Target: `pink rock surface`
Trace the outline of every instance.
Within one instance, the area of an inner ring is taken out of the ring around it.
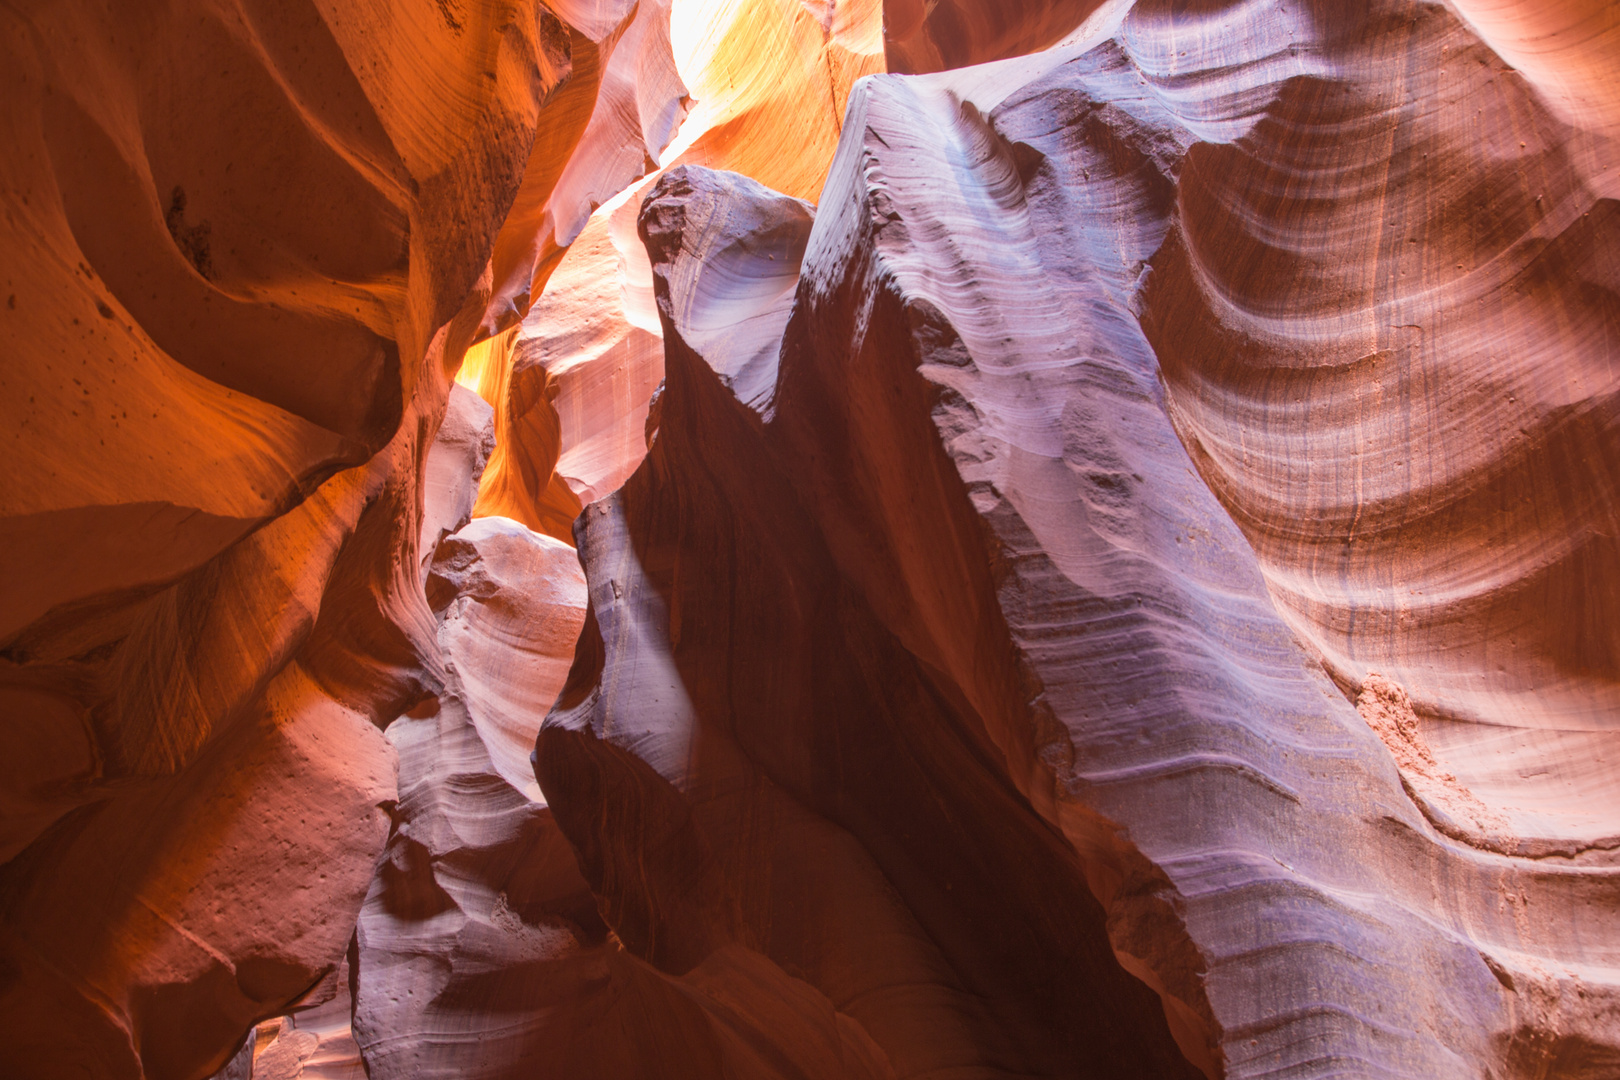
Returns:
[[[558,995],[552,969],[568,970],[588,931],[598,925],[590,896],[539,794],[528,759],[540,721],[562,684],[584,611],[583,577],[572,547],[502,517],[479,518],[440,544],[427,585],[440,615],[438,638],[447,676],[439,698],[390,725],[387,738],[400,750],[401,784],[393,831],[359,925],[356,953],[355,1031],[371,1076],[498,1075],[527,1059],[552,1028],[540,1003]]]
[[[1228,1075],[1312,1074],[1334,1059],[1425,1075],[1601,1069],[1616,1058],[1613,1012],[1612,865],[1606,843],[1541,843],[1527,828],[1471,829],[1444,808],[1482,806],[1481,825],[1507,815],[1467,778],[1456,743],[1503,746],[1514,706],[1477,716],[1469,731],[1439,724],[1397,676],[1351,678],[1375,727],[1420,732],[1404,756],[1377,740],[1316,660],[1352,620],[1302,620],[1279,585],[1281,554],[1313,534],[1370,570],[1384,534],[1383,579],[1420,581],[1394,550],[1423,551],[1465,573],[1457,533],[1408,531],[1440,507],[1439,480],[1465,502],[1475,490],[1458,469],[1511,443],[1518,421],[1493,411],[1475,418],[1473,440],[1414,441],[1410,418],[1426,407],[1411,380],[1337,389],[1358,323],[1307,314],[1354,297],[1340,276],[1363,273],[1408,313],[1436,366],[1453,372],[1463,399],[1485,401],[1498,376],[1467,343],[1435,340],[1453,320],[1447,291],[1345,258],[1351,238],[1384,235],[1409,190],[1415,212],[1445,219],[1433,183],[1420,194],[1348,132],[1431,129],[1429,159],[1448,146],[1457,192],[1487,190],[1494,169],[1462,135],[1469,114],[1438,84],[1405,82],[1406,126],[1358,128],[1359,108],[1381,117],[1394,9],[1355,22],[1299,21],[1280,5],[1206,23],[1140,2],[1075,59],[1010,94],[987,77],[872,82],[855,103],[812,238],[777,393],[777,419],[801,493],[847,573],[895,633],[974,702],[1019,786],[1085,857],[1120,958],[1165,996],[1168,1015],[1199,1015]],[[1473,688],[1503,677],[1465,649],[1475,634],[1502,644],[1526,618],[1550,627],[1606,595],[1599,576],[1572,609],[1505,604],[1510,621],[1427,626],[1408,598],[1361,590],[1350,645],[1381,663],[1378,626],[1392,626]],[[1541,458],[1510,457],[1531,467],[1511,481],[1607,514],[1614,490],[1580,470],[1536,477]],[[1534,700],[1602,713],[1612,683],[1602,662]],[[1461,23],[1433,12],[1401,31],[1436,52],[1457,50],[1488,78]],[[1525,768],[1512,787],[1518,801],[1559,800],[1565,776]],[[1533,111],[1520,82],[1493,76],[1466,100],[1479,108],[1495,93]],[[1608,393],[1592,382],[1587,405],[1548,415],[1573,436]],[[1493,553],[1488,593],[1532,583]],[[1522,538],[1556,561],[1568,541],[1561,525]],[[1346,542],[1351,521],[1370,525],[1381,512],[1403,525]],[[1565,802],[1612,829],[1615,815],[1590,797]],[[1571,453],[1599,474],[1610,455],[1595,441]],[[1381,438],[1413,471],[1373,468]],[[1136,875],[1132,847],[1166,875],[1157,885]],[[1366,507],[1331,519],[1307,495]],[[1336,255],[1296,262],[1317,238],[1334,237]],[[1168,948],[1172,912],[1196,952]],[[1316,570],[1314,588],[1327,591],[1356,579]],[[1579,331],[1560,361],[1584,372]],[[1424,792],[1454,781],[1465,789],[1439,804]],[[1417,712],[1391,725],[1382,718],[1408,700]],[[1244,297],[1274,295],[1264,319]],[[1553,302],[1580,327],[1575,297]],[[1570,218],[1571,243],[1596,223]]]
[[[962,68],[1000,59],[1039,52],[1059,43],[1098,9],[1109,5],[1102,0],[1019,0],[1013,3],[977,0],[886,0],[884,36],[888,70],[908,74]]]
[[[1613,362],[1620,266],[1604,238],[1617,233],[1603,176],[1541,96],[1452,15],[1434,12],[1395,26],[1394,9],[1314,32],[1331,61],[1283,88],[1260,122],[1189,148],[1179,178],[1179,206],[1141,296],[1143,326],[1161,361],[1174,420],[1202,475],[1252,543],[1280,612],[1352,693],[1372,671],[1398,682],[1411,697],[1429,746],[1466,795],[1492,808],[1494,825],[1440,822],[1473,844],[1526,854],[1620,848],[1620,799],[1608,777],[1620,751],[1620,627],[1611,616],[1619,599],[1620,437],[1610,406],[1620,386]],[[1340,94],[1331,129],[1306,137],[1293,130],[1297,118],[1318,115],[1323,92]],[[1207,37],[1185,36],[1189,58],[1223,63],[1227,50],[1211,26]],[[1390,82],[1388,65],[1416,50],[1443,60]]]
[[[69,0],[0,11],[1,344],[0,597],[0,1076],[251,1080],[467,1077],[1467,1077],[1602,1080],[1620,1073],[1620,799],[1612,782],[1620,707],[1620,442],[1616,442],[1620,13],[1601,0],[1309,0],[542,0],[184,0],[148,10]]]
[[[821,996],[748,949],[724,948],[675,980],[628,954],[604,924],[571,847],[537,789],[526,759],[540,721],[562,684],[585,611],[584,578],[572,547],[506,519],[484,516],[441,544],[428,588],[440,610],[446,685],[436,704],[394,722],[387,735],[401,753],[400,801],[388,847],[361,916],[354,957],[357,970],[354,1030],[369,1078],[502,1077],[611,1078],[665,1073],[770,1078],[811,1075],[889,1076],[869,1042],[840,1021]],[[515,751],[522,751],[522,776],[512,766]]]
[[[804,4],[797,0],[750,0],[745,3],[683,3],[655,50],[657,62],[640,76],[660,86],[669,56],[689,92],[678,137],[642,142],[624,133],[599,153],[588,132],[547,207],[567,206],[568,178],[592,185],[589,206],[564,225],[559,218],[533,273],[535,297],[520,325],[470,352],[458,378],[497,408],[498,448],[484,479],[477,514],[509,517],[565,541],[580,507],[617,489],[642,460],[648,404],[663,376],[663,354],[649,267],[635,231],[636,211],[657,174],[638,179],[656,165],[700,164],[738,171],[802,198],[815,197],[835,148],[850,88],[860,76],[882,70],[881,6],[868,0],[836,5]],[[613,112],[606,86],[592,125],[604,114],[622,126],[641,114],[626,100]],[[503,236],[553,228],[551,208],[543,226],[524,223],[522,195]]]
[[[738,177],[685,168],[662,178],[640,219],[654,268],[670,369],[649,460],[620,493],[586,510],[576,531],[591,587],[591,613],[569,683],[540,737],[536,771],[610,925],[629,951],[678,976],[720,951],[743,944],[814,985],[846,1022],[873,1040],[897,1075],[1113,1074],[1195,1075],[1177,1053],[1156,998],[1117,964],[1077,860],[999,775],[983,768],[983,733],[847,589],[762,436],[769,400],[754,393],[759,325],[787,320],[774,288],[731,298],[729,334],[705,316],[736,279],[727,252],[791,263],[810,233],[807,207]],[[692,315],[713,359],[687,344]]]
[[[652,457],[619,496],[587,511],[578,529],[594,605],[572,682],[540,738],[539,774],[613,925],[631,948],[674,971],[735,935],[795,936],[768,901],[732,900],[730,822],[763,820],[761,808],[714,810],[715,791],[752,790],[755,768],[814,811],[901,796],[894,767],[794,782],[826,738],[842,746],[837,680],[815,664],[851,639],[888,679],[851,698],[871,709],[916,669],[957,720],[902,741],[937,748],[952,728],[977,733],[982,757],[947,774],[957,803],[978,777],[998,777],[1064,836],[1104,917],[1113,960],[1157,993],[1163,1032],[1125,993],[1108,993],[1119,1062],[1166,1038],[1208,1075],[1320,1075],[1345,1062],[1385,1075],[1600,1075],[1618,1060],[1611,807],[1580,778],[1602,776],[1613,674],[1604,617],[1611,560],[1578,556],[1596,542],[1613,507],[1601,330],[1613,316],[1604,278],[1603,217],[1579,161],[1546,148],[1558,126],[1453,15],[1392,7],[1334,23],[1265,5],[1203,18],[1138,2],[1053,55],[957,74],[859,87],[807,250],[773,392],[744,411],[716,376],[755,350],[745,333],[721,333],[698,355],[704,293],[746,300],[708,267],[709,221],[746,220],[771,198],[731,180],[665,177],[643,214],[669,350]],[[1447,260],[1448,202],[1535,167],[1564,182],[1575,210],[1525,235],[1458,236],[1466,289],[1442,265],[1407,282],[1374,257],[1391,226],[1425,229],[1415,259]],[[1506,367],[1478,362],[1489,323],[1452,314],[1464,295],[1523,333],[1538,305],[1561,312],[1567,332],[1524,339],[1550,356],[1497,402]],[[1465,102],[1535,115],[1542,149],[1468,140]],[[1460,99],[1429,68],[1394,89],[1386,73],[1396,40],[1458,64],[1474,90]],[[802,630],[837,580],[901,649],[887,654],[851,622]],[[1416,344],[1392,356],[1359,342],[1357,304],[1410,318]],[[1026,1006],[1020,1048],[1030,1071],[1084,1069]],[[1471,582],[1433,614],[1389,583],[1420,593],[1426,564]],[[1313,573],[1309,606],[1297,600],[1298,563],[1330,544],[1351,572]],[[911,1050],[871,1011],[831,994],[895,1061]],[[1048,887],[1028,911],[1063,910],[1084,927],[1085,899]],[[808,587],[793,572],[822,541],[836,572]],[[1490,516],[1471,511],[1493,483],[1526,493]],[[1094,994],[1104,965],[1069,962],[1079,994]],[[1363,140],[1383,130],[1415,139],[1408,158]],[[883,864],[915,918],[938,914]],[[1549,574],[1583,584],[1527,604]],[[1445,420],[1446,440],[1412,426],[1426,414]],[[948,833],[911,830],[909,855]],[[1477,547],[1476,528],[1503,530],[1503,542]],[[1513,666],[1484,658],[1518,639]],[[1559,676],[1536,676],[1533,664],[1557,656]],[[1572,381],[1532,378],[1557,362]],[[951,841],[964,874],[971,842]],[[816,671],[796,694],[789,670]],[[913,703],[897,723],[928,723]]]

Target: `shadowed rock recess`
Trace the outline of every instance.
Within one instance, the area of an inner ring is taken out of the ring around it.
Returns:
[[[999,1078],[1614,1080],[1620,1070],[1620,10],[1604,0],[173,0],[153,6],[62,0],[0,9],[0,248],[5,254],[0,382],[0,926],[0,1076],[22,1080],[993,1080]]]

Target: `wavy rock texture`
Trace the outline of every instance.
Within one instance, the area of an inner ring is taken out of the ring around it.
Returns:
[[[1313,30],[1331,64],[1309,64],[1283,85],[1239,143],[1209,139],[1189,150],[1180,169],[1179,206],[1141,297],[1144,329],[1160,358],[1176,423],[1206,479],[1255,547],[1280,612],[1324,657],[1336,680],[1358,690],[1371,672],[1400,684],[1419,716],[1419,735],[1454,783],[1452,796],[1423,800],[1441,827],[1478,845],[1525,855],[1620,847],[1620,803],[1607,768],[1620,752],[1620,547],[1620,436],[1613,340],[1620,327],[1620,264],[1612,250],[1620,219],[1576,148],[1587,145],[1475,36],[1448,14],[1375,11]],[[1223,46],[1187,37],[1187,62]],[[1415,53],[1440,57],[1439,64],[1393,72]]]
[[[261,1023],[247,1037],[237,1055],[215,1077],[220,1080],[366,1080],[365,1067],[352,1032],[351,1018],[350,967],[345,959],[295,1014]]]
[[[136,9],[70,0],[0,11],[0,250],[6,251],[0,419],[11,436],[0,505],[0,1075],[182,1079],[418,1077],[1386,1076],[1604,1080],[1620,1073],[1620,804],[1610,783],[1620,703],[1616,394],[1620,14],[1600,0],[1300,0],[591,0],[182,0]]]
[[[400,801],[385,857],[361,917],[354,955],[358,973],[354,1028],[369,1077],[613,1077],[672,1074],[771,1077],[838,1075],[845,1057],[871,1056],[871,1047],[840,1023],[816,994],[753,954],[739,950],[708,956],[703,968],[675,981],[631,956],[609,935],[572,850],[537,789],[526,757],[546,708],[561,687],[585,611],[584,579],[572,547],[502,517],[481,517],[442,544],[428,586],[440,610],[447,685],[436,704],[396,721],[387,735],[400,752]],[[871,1062],[862,1075],[889,1076]],[[535,697],[513,701],[515,690]]]
[[[650,459],[621,492],[587,509],[576,531],[591,587],[591,612],[573,674],[538,743],[537,772],[609,923],[627,949],[674,977],[705,968],[715,956],[745,949],[785,984],[793,974],[814,988],[800,1007],[837,1015],[850,1040],[874,1043],[884,1074],[1048,1073],[1081,1063],[1085,1075],[1193,1075],[1177,1054],[1154,996],[1121,969],[1108,949],[1102,916],[1071,853],[1003,780],[980,767],[983,739],[847,589],[762,442],[760,413],[768,413],[775,357],[759,348],[787,323],[798,257],[811,232],[809,207],[742,178],[687,168],[665,174],[642,215],[664,326],[669,373]],[[819,1075],[868,1075],[874,1066],[863,1056]],[[796,1059],[811,1049],[782,1036],[777,1052]],[[707,574],[717,555],[739,572]],[[745,260],[785,269],[768,276]]]
[[[476,394],[459,385],[452,385],[446,411],[426,459],[422,486],[423,510],[418,546],[421,579],[424,587],[440,544],[452,534],[460,531],[471,520],[478,492],[478,482],[494,450],[493,410]]]
[[[537,298],[521,326],[471,353],[458,378],[497,408],[498,449],[483,480],[477,513],[510,517],[540,532],[572,542],[571,523],[582,506],[620,487],[644,456],[647,408],[663,375],[663,353],[647,258],[635,234],[636,211],[658,172],[629,188],[642,169],[639,155],[636,170],[609,170],[594,189],[590,207],[606,206],[558,235],[574,241],[564,255],[560,238],[535,274]],[[672,10],[672,40],[662,40],[691,96],[691,110],[672,146],[647,141],[647,154],[668,166],[699,164],[737,171],[801,198],[816,197],[837,144],[847,97],[856,78],[882,70],[881,7],[873,2],[819,6],[794,0],[755,0],[724,4],[684,0]]]
[[[521,320],[566,249],[579,234],[593,210],[646,172],[672,139],[686,112],[690,101],[670,50],[670,0],[608,0],[600,3],[562,0],[549,6],[566,24],[573,75],[559,94],[537,136],[513,204],[491,253],[488,305],[480,322],[480,336],[499,333]]]
[[[304,996],[341,959],[351,932],[343,913],[358,911],[389,823],[383,805],[394,799],[394,754],[368,719],[333,700],[296,664],[274,678],[252,714],[240,720],[172,784],[99,802],[49,832],[7,867],[4,889],[7,977],[3,1006],[6,1058],[11,1075],[169,1076],[207,1075],[222,1063],[254,1021]]]
[[[78,2],[6,10],[2,244],[11,264],[0,317],[7,352],[2,399],[11,463],[0,483],[0,543],[16,567],[0,600],[0,733],[6,762],[0,824],[0,1070],[9,1075],[202,1077],[225,1065],[255,1021],[287,1012],[339,964],[387,831],[395,753],[376,729],[439,688],[433,618],[421,588],[422,486],[432,440],[449,403],[449,377],[489,301],[491,256],[540,134],[574,123],[548,106],[572,74],[571,29],[535,3],[286,4],[183,2],[137,12]]]
[[[644,456],[647,406],[663,377],[663,343],[651,302],[650,270],[643,304],[629,278],[646,261],[631,218],[628,236],[620,226],[622,213],[596,214],[564,258],[552,282],[516,336],[511,360],[514,386],[542,378],[557,390],[550,400],[558,422],[558,455],[554,473],[581,505],[594,502],[622,486]],[[572,541],[572,517],[568,518],[567,540]],[[640,203],[633,198],[626,205],[634,210]],[[492,488],[484,486],[479,494],[485,498]]]
[[[890,71],[909,74],[944,71],[1045,50],[1063,40],[1099,8],[1122,6],[1101,0],[1017,0],[1011,3],[982,0],[889,0],[885,4],[884,30],[886,63]]]
[[[560,688],[584,613],[583,578],[572,548],[502,517],[479,518],[441,544],[427,584],[440,614],[439,641],[446,669],[445,688],[436,701],[391,724],[387,736],[400,753],[400,801],[387,851],[359,922],[355,1029],[372,1077],[462,1075],[475,1060],[522,1062],[524,1042],[543,1046],[556,1038],[540,1005],[559,996],[555,978],[581,950],[582,922],[601,936],[590,896],[540,797],[528,760],[540,719]]]
[[[1549,4],[1529,4],[1507,0],[1457,0],[1455,8],[1493,50],[1538,90],[1544,106],[1550,108],[1560,119],[1597,138],[1595,145],[1576,138],[1565,149],[1580,161],[1586,172],[1604,174],[1600,177],[1587,177],[1606,197],[1614,197],[1617,182],[1611,141],[1620,136],[1620,104],[1612,90],[1620,70],[1620,12],[1599,0],[1565,0]]]
[[[1208,1075],[1603,1076],[1620,1066],[1613,809],[1602,789],[1615,680],[1611,604],[1613,287],[1601,171],[1560,147],[1592,148],[1446,8],[1390,4],[1349,15],[1275,4],[1187,11],[1140,2],[1038,62],[858,87],[807,249],[774,385],[762,395],[721,382],[758,355],[754,319],[782,321],[725,280],[713,251],[750,248],[780,197],[700,172],[666,175],[643,211],[670,366],[651,456],[619,495],[587,509],[577,529],[593,604],[573,676],[541,735],[536,769],[610,923],[628,948],[673,974],[737,942],[808,978],[870,1035],[900,1074],[945,1069],[1156,1075],[1189,1062]],[[862,986],[845,941],[812,935],[826,881],[864,876],[815,830],[852,835],[934,949],[909,1030],[933,1029],[928,997],[966,984],[984,1014],[920,1048]],[[1031,952],[999,936],[985,953],[950,930],[993,885]],[[1027,896],[995,859],[1056,834],[1066,842],[1018,860],[1053,876]],[[1020,978],[998,984],[996,966],[1022,954]],[[725,329],[706,338],[705,310],[727,310]],[[816,850],[815,886],[791,877]],[[1048,1012],[1017,996],[1039,983]]]

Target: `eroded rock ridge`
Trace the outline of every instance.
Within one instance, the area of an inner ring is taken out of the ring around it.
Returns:
[[[1608,3],[845,0],[181,3],[139,14],[77,1],[5,11],[5,392],[12,456],[0,488],[0,533],[10,568],[0,619],[0,1072],[21,1077],[308,1080],[450,1077],[1444,1077],[1599,1080],[1620,1074],[1620,550],[1620,97],[1620,17]]]

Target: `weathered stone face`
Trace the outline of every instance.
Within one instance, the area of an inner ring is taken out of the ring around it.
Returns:
[[[1620,732],[1620,368],[1620,10],[1605,2],[1220,0],[608,0],[183,0],[160,10],[67,0],[0,13],[0,252],[0,435],[0,1056],[6,1077],[240,1078],[1401,1076],[1589,1080],[1620,1074],[1620,790],[1611,780]]]

